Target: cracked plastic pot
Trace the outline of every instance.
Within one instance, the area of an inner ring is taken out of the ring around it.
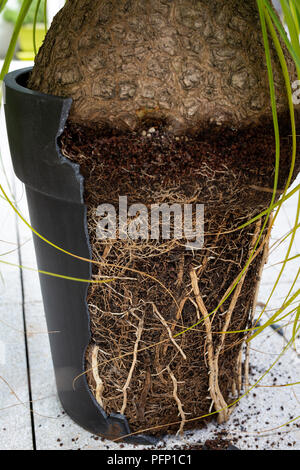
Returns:
[[[86,209],[83,199],[83,179],[79,171],[79,166],[69,161],[61,155],[57,141],[63,130],[73,100],[60,98],[29,90],[26,85],[31,68],[27,68],[8,74],[5,79],[4,103],[8,135],[15,174],[25,184],[31,222],[35,230],[52,243],[67,251],[83,258],[90,259],[90,249],[86,221]],[[133,444],[154,444],[158,441],[151,436],[138,435],[121,438],[130,434],[130,430],[126,417],[120,414],[112,414],[108,416],[95,400],[89,389],[85,374],[85,352],[90,340],[89,316],[86,298],[88,284],[40,274],[40,280],[48,330],[59,332],[49,336],[59,398],[65,411],[77,423],[90,432],[111,439],[118,439]],[[82,279],[91,279],[91,264],[77,259],[60,251],[34,234],[35,249],[39,270]]]

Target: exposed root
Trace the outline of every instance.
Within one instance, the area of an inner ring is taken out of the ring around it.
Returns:
[[[219,343],[214,349],[213,345],[211,319],[200,294],[197,275],[194,269],[191,269],[190,274],[192,283],[192,287],[195,295],[196,301],[203,316],[207,335],[207,346],[209,369],[209,386],[210,392],[216,411],[219,411],[218,416],[218,422],[221,423],[226,422],[231,412],[221,392],[218,381],[219,373],[219,359],[221,351],[224,347],[225,337],[231,322],[232,315],[240,295],[248,269],[246,269],[235,289],[228,309],[225,316],[225,321]],[[261,227],[261,220],[259,220],[256,225],[252,240],[251,241],[249,251],[249,257],[252,252],[258,239]],[[238,385],[238,390],[241,388]]]
[[[155,304],[153,302],[152,306],[155,313],[158,317],[166,329],[170,338],[170,340],[182,356],[185,361],[187,359],[186,355],[181,348],[177,343],[174,338],[172,332],[170,328],[165,320],[159,312]]]
[[[220,354],[224,346],[225,336],[231,322],[232,314],[235,308],[243,286],[248,271],[248,267],[244,273],[236,287],[234,292],[228,309],[226,313],[224,326],[222,330],[222,334],[218,345],[215,350],[214,361],[214,372],[217,378],[219,373],[219,367],[218,363]],[[262,223],[260,219],[256,224],[254,233],[251,241],[248,255],[251,255],[258,239]],[[221,423],[226,422],[232,410],[227,408],[218,414],[218,422]],[[238,357],[238,361],[241,365],[241,357],[242,349]],[[238,382],[238,394],[240,390],[240,385]]]
[[[216,136],[206,135],[176,138],[159,127],[151,137],[144,137],[138,133],[117,135],[109,132],[104,136],[78,126],[70,126],[64,133],[62,140],[62,153],[81,166],[81,172],[85,179],[85,199],[90,240],[94,264],[92,275],[115,279],[112,283],[90,286],[87,299],[90,313],[92,342],[98,346],[98,368],[104,387],[101,397],[107,414],[121,410],[125,413],[132,431],[158,426],[157,435],[161,425],[177,421],[179,408],[174,396],[174,381],[168,371],[168,367],[180,385],[180,399],[185,415],[198,416],[205,415],[214,407],[219,411],[219,421],[228,418],[227,405],[231,404],[231,391],[241,392],[241,346],[245,340],[251,306],[255,295],[253,287],[257,285],[257,274],[261,266],[264,244],[260,245],[247,271],[241,280],[241,269],[247,264],[249,251],[253,245],[255,223],[241,230],[236,229],[269,206],[272,193],[255,189],[272,187],[274,179],[274,151],[272,134],[264,126],[259,131],[255,128],[239,132],[222,132]],[[133,239],[98,240],[96,232],[98,219],[96,209],[102,203],[112,203],[118,211],[119,195],[128,195],[128,205],[141,203],[149,209],[152,204],[205,204],[205,240],[202,250],[186,250],[186,239],[153,240]],[[283,148],[278,189],[284,187],[290,166],[290,149]],[[167,432],[178,432],[178,426],[167,426]],[[203,328],[192,327],[203,318]],[[92,389],[95,381],[91,373],[88,377]],[[87,358],[87,369],[91,368],[91,354]],[[184,429],[193,428],[194,424],[186,422]],[[232,295],[225,299],[238,280]],[[226,334],[230,330],[242,333]],[[215,312],[209,318],[208,312]],[[140,332],[142,317],[144,322]]]
[[[149,391],[150,393],[151,385],[151,378],[150,363],[150,359],[149,355],[146,355],[145,360],[144,366],[145,370],[145,376],[146,374],[145,380],[144,387],[141,393],[141,395],[139,401],[137,405],[137,416],[141,423],[142,422],[143,422],[145,418],[145,411],[147,398]]]
[[[104,387],[103,382],[99,375],[98,363],[98,359],[99,347],[95,344],[92,350],[92,369],[93,377],[95,381],[96,385],[95,390],[95,397],[98,403],[103,407],[103,398],[102,398]]]
[[[180,416],[181,416],[182,421],[179,429],[177,434],[183,434],[184,426],[186,419],[186,417],[183,409],[183,405],[181,401],[178,396],[178,383],[174,375],[169,366],[168,365],[167,370],[172,380],[173,384],[173,396],[177,404]]]
[[[175,321],[173,321],[170,329],[172,334],[172,339],[173,337],[173,333],[175,329],[182,314],[185,304],[188,299],[188,297],[185,297],[180,301],[178,311],[177,309],[176,317]],[[165,355],[169,346],[169,344],[165,344],[163,347],[163,355]]]
[[[184,269],[185,257],[183,252],[180,259],[179,268],[178,276],[176,282],[176,286],[179,287],[182,285],[184,273]]]
[[[125,384],[122,390],[123,396],[123,404],[120,413],[124,415],[127,405],[127,389],[129,388],[133,373],[137,362],[138,350],[143,330],[144,320],[143,316],[139,322],[136,334],[137,338],[134,347],[133,358],[131,367]]]
[[[196,273],[193,268],[190,272],[191,281],[196,301],[198,305],[199,309],[202,314],[206,330],[207,340],[207,347],[209,370],[209,389],[210,395],[214,404],[216,411],[219,411],[219,416],[218,418],[219,422],[223,422],[226,420],[226,416],[225,412],[227,405],[221,392],[219,387],[218,380],[218,371],[216,367],[217,363],[215,359],[212,334],[212,328],[211,323],[208,312],[201,296],[198,283],[198,279]]]
[[[196,310],[197,318],[197,319],[199,322],[201,318],[200,316],[199,309],[197,303],[190,297],[188,297],[188,300],[192,303]]]

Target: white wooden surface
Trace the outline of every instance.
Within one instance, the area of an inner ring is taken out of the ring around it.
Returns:
[[[2,265],[0,269],[1,276],[0,285],[0,405],[0,448],[5,449],[13,448],[24,449],[32,449],[31,417],[28,408],[29,394],[26,359],[26,351],[24,338],[23,311],[20,271],[14,267]],[[16,219],[13,212],[4,200],[0,198],[0,253],[12,252],[0,258],[10,263],[19,264],[19,260],[17,248],[18,244],[16,229]],[[27,404],[15,406],[20,401]],[[2,171],[0,182],[4,184]]]
[[[0,449],[41,449],[80,449],[84,450],[118,449],[119,446],[108,441],[103,441],[85,431],[71,421],[64,413],[57,398],[52,365],[37,272],[24,270],[0,263],[0,372]],[[236,445],[242,449],[300,449],[300,434],[299,421],[279,430],[270,430],[300,415],[300,386],[279,388],[257,388],[242,400],[226,425],[216,428],[213,424],[202,430],[185,434],[184,438],[172,437],[164,441],[164,448],[175,448],[183,443],[203,442],[222,429],[226,430],[230,439],[236,438]],[[36,268],[34,251],[30,231],[4,200],[0,198],[0,261]],[[252,343],[252,363],[255,377],[259,378],[273,362],[284,344],[284,339],[270,328]],[[300,358],[290,349],[261,384],[272,385],[275,377],[278,384],[297,382],[300,378]],[[19,208],[28,221],[28,216],[26,200],[22,184],[13,177],[2,115],[1,121],[0,144],[3,163]],[[271,253],[269,263],[264,272],[259,301],[265,302],[281,265],[275,264],[283,260],[286,244]],[[271,315],[271,309],[280,306],[299,267],[299,260],[289,264],[271,301],[266,315]],[[293,197],[280,213],[272,236],[273,243],[291,228],[296,212],[297,197]],[[291,255],[299,254],[300,237],[298,232]],[[1,181],[7,189],[1,168]],[[21,65],[14,62],[13,67],[17,69]]]

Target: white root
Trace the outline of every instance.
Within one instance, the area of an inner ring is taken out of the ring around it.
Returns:
[[[175,401],[176,401],[181,419],[182,420],[177,434],[183,434],[184,424],[185,426],[186,417],[184,412],[182,403],[178,396],[178,384],[177,380],[174,375],[169,366],[167,366],[167,370],[172,380],[173,384],[173,396]]]
[[[95,394],[95,398],[102,408],[103,406],[103,395],[104,385],[102,380],[99,375],[98,368],[98,360],[99,346],[95,345],[92,351],[92,367],[93,377],[95,381],[96,385]]]
[[[154,313],[155,313],[160,320],[163,325],[166,329],[170,338],[171,341],[176,348],[180,353],[185,360],[187,359],[186,355],[185,354],[178,344],[176,342],[173,336],[173,334],[170,328],[165,320],[158,310],[155,304],[153,302],[152,304]]]
[[[134,346],[133,359],[131,367],[125,384],[122,390],[123,396],[123,404],[120,413],[124,415],[127,405],[127,391],[129,387],[135,367],[136,365],[138,352],[139,342],[140,342],[143,330],[144,322],[144,317],[142,317],[139,322],[136,334],[137,338]]]
[[[218,423],[221,424],[228,420],[228,418],[232,410],[229,409],[220,389],[218,380],[219,372],[219,356],[224,346],[225,336],[231,321],[232,315],[237,303],[248,269],[246,269],[235,290],[225,317],[225,323],[222,332],[221,339],[214,352],[212,333],[212,324],[207,310],[200,293],[197,274],[193,268],[190,272],[190,276],[196,301],[200,311],[202,313],[207,335],[207,341],[208,363],[210,371],[209,378],[209,384],[210,394],[215,406],[216,411],[219,411],[218,416]],[[249,254],[253,251],[259,235],[261,226],[261,221],[260,219],[256,225],[255,232],[252,239],[250,247]],[[241,356],[239,354],[239,361]]]
[[[208,362],[210,371],[209,378],[209,389],[210,395],[214,404],[216,411],[219,411],[220,418],[223,420],[225,419],[224,415],[224,411],[228,407],[221,392],[219,386],[218,381],[218,377],[217,372],[215,368],[216,364],[215,359],[213,344],[212,332],[211,323],[208,312],[206,308],[200,293],[196,272],[195,272],[193,268],[190,272],[190,275],[192,286],[197,304],[201,313],[203,317],[204,322],[207,336],[207,344]]]

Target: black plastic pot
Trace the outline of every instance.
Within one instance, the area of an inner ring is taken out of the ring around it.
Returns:
[[[73,100],[47,95],[32,91],[25,87],[31,69],[27,68],[8,74],[5,78],[4,102],[8,136],[15,173],[25,185],[32,226],[48,240],[71,253],[90,259],[91,253],[87,229],[86,210],[83,199],[84,182],[77,165],[72,163],[61,155],[57,141],[63,130]],[[130,434],[129,426],[125,416],[118,414],[107,415],[94,398],[88,386],[85,374],[85,353],[90,340],[89,315],[86,300],[88,284],[47,276],[40,273],[40,280],[48,330],[60,332],[50,335],[50,342],[59,398],[65,411],[73,420],[91,433],[114,439]],[[81,279],[91,279],[91,264],[74,258],[59,251],[34,235],[36,255],[39,269],[45,271]],[[150,436],[139,435],[124,438],[124,442],[135,444],[154,444],[158,441]],[[81,377],[76,381],[74,390],[73,385],[74,377]]]

